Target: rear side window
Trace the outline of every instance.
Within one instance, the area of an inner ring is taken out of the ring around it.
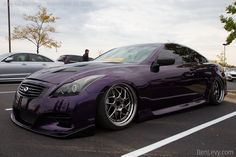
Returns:
[[[208,62],[206,58],[201,55],[197,52],[189,48],[188,47],[190,61],[194,63],[204,63]]]
[[[69,59],[70,61],[75,62],[81,62],[83,60],[81,56],[70,56]]]
[[[175,64],[180,65],[178,64],[195,63],[203,63],[207,62],[207,59],[195,51],[191,49],[180,45],[174,44],[166,44],[164,49],[162,53],[167,53],[164,55],[169,55],[170,57],[170,53],[174,53],[172,55],[174,56],[175,60]],[[162,55],[161,52],[160,55]]]
[[[51,62],[53,61],[43,56],[39,55],[29,54],[29,61],[34,62]]]
[[[180,65],[184,63],[185,62],[182,54],[185,53],[186,50],[184,48],[180,47],[177,46],[179,45],[173,44],[166,44],[164,48],[164,50],[163,48],[159,54],[158,59],[174,58],[175,59],[175,63],[176,65]]]
[[[83,61],[83,57],[81,56],[75,56],[75,59],[74,60],[78,62],[82,62]]]
[[[28,55],[26,54],[16,54],[12,56],[10,57],[12,57],[14,62],[27,62],[28,60]]]
[[[206,58],[201,55],[197,53],[196,58],[198,59],[199,63],[207,63],[208,61]]]

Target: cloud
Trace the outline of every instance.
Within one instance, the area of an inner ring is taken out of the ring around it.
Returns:
[[[62,0],[11,0],[12,18],[12,25],[19,25],[23,23],[22,14],[31,14],[35,12],[38,5],[46,6],[48,10],[60,18],[55,25],[59,33],[52,35],[57,39],[63,42],[63,46],[58,50],[62,53],[69,53],[82,54],[84,49],[88,48],[92,50],[92,55],[96,56],[98,50],[107,50],[114,47],[138,43],[159,42],[178,42],[189,46],[199,51],[209,58],[213,58],[222,51],[222,44],[225,40],[227,33],[223,30],[223,26],[219,20],[219,16],[224,13],[226,6],[233,2],[233,0],[226,1],[218,0],[213,1],[197,0],[138,0],[121,0],[117,1],[105,0],[70,0],[66,1]],[[1,22],[0,39],[4,40],[7,35],[6,2],[1,2],[0,11],[4,14],[0,14]],[[34,51],[34,47],[25,42],[21,41],[14,41],[14,51],[20,51],[23,49],[26,51]],[[56,56],[55,50],[51,50],[42,48],[42,52],[44,51],[51,52],[52,56]],[[0,51],[6,51],[7,46],[2,46]],[[234,60],[229,60],[230,62],[236,64]],[[234,56],[233,52],[228,54]],[[23,42],[26,46],[21,46]],[[6,40],[3,44],[7,44]]]

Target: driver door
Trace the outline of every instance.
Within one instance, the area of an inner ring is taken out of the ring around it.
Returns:
[[[150,77],[151,79],[149,83],[149,87],[150,91],[149,91],[151,103],[151,107],[153,111],[161,109],[175,106],[180,105],[184,105],[192,101],[197,98],[198,94],[189,88],[194,85],[194,74],[191,70],[191,66],[188,66],[188,64],[185,64],[185,61],[183,57],[183,54],[187,53],[187,48],[174,44],[168,44],[161,50],[160,50],[159,54],[155,62],[161,62],[167,58],[172,58],[175,60],[174,64],[166,65],[159,64],[159,72],[150,72]]]

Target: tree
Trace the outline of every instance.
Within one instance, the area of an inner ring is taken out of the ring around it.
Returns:
[[[236,2],[234,2],[234,3],[230,5],[226,8],[226,12],[227,16],[221,15],[220,18],[221,21],[224,25],[224,29],[229,32],[229,34],[226,40],[226,42],[228,45],[231,44],[236,37],[236,22],[234,20],[233,14],[234,16],[236,12]]]
[[[58,17],[53,16],[53,14],[47,12],[47,8],[39,6],[39,11],[34,15],[25,15],[24,14],[23,19],[31,23],[24,26],[16,26],[13,31],[12,38],[14,40],[16,39],[25,40],[25,39],[29,41],[35,45],[37,54],[39,53],[39,48],[42,46],[49,48],[53,48],[53,47],[57,49],[58,48],[61,46],[61,42],[56,41],[48,36],[51,33],[56,33],[56,29],[48,24],[55,23],[58,18]]]
[[[227,64],[228,63],[225,63],[226,58],[224,58],[224,53],[219,53],[221,54],[217,55],[218,60],[217,61],[219,64],[225,67]]]

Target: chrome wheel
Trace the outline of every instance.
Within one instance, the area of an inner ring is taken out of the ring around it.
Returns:
[[[120,85],[115,85],[110,88],[107,92],[105,96],[105,109],[106,115],[110,122],[114,125],[120,127],[128,125],[133,119],[135,115],[137,108],[137,99],[135,93],[131,87],[125,84],[118,84]]]
[[[219,81],[215,81],[215,83],[213,85],[213,96],[217,103],[221,103],[224,99],[225,92],[223,87],[221,83]]]

